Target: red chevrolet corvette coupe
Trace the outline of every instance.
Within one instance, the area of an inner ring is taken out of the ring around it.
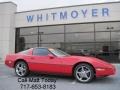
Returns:
[[[15,72],[17,76],[23,77],[28,75],[30,71],[32,71],[50,74],[58,74],[71,76],[73,75],[79,82],[83,82],[84,83],[89,82],[95,78],[96,77],[103,77],[116,74],[115,73],[115,67],[112,65],[97,58],[85,56],[72,56],[60,50],[56,49],[40,47],[36,47],[38,48],[32,48],[15,54],[11,54],[6,56],[5,64],[10,67],[15,68]]]

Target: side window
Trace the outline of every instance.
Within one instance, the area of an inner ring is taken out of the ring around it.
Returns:
[[[46,49],[42,48],[37,48],[33,50],[33,55],[41,56],[45,56],[51,53]]]

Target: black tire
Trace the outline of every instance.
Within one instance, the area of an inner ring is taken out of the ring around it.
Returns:
[[[76,66],[76,67],[74,68],[74,73],[73,74],[74,74],[74,77],[76,78],[77,81],[81,82],[81,83],[87,83],[93,80],[95,76],[94,70],[93,67],[90,65],[85,63],[82,63]],[[82,68],[84,68],[82,69]],[[84,70],[83,70],[84,69]]]
[[[15,71],[16,75],[20,77],[24,77],[28,75],[29,73],[29,69],[27,63],[23,61],[18,61],[15,65]]]

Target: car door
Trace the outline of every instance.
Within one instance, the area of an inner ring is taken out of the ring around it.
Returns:
[[[64,73],[64,67],[62,67],[62,58],[54,56],[52,53],[50,53],[48,49],[44,48],[36,48],[34,49],[33,50],[33,56],[32,54],[31,58],[30,62],[31,60],[31,65],[30,66],[32,71],[46,72],[49,73]]]

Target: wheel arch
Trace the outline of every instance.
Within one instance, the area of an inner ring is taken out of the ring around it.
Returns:
[[[28,66],[28,63],[23,59],[17,59],[14,64],[14,68],[16,64],[16,63],[20,61],[22,61],[26,63],[27,65]],[[28,68],[29,68],[30,67],[28,67]]]
[[[77,65],[82,64],[86,64],[90,65],[93,69],[95,74],[96,74],[96,72],[95,68],[91,63],[87,62],[79,62],[75,64],[72,69],[72,76],[74,74],[74,70]]]

